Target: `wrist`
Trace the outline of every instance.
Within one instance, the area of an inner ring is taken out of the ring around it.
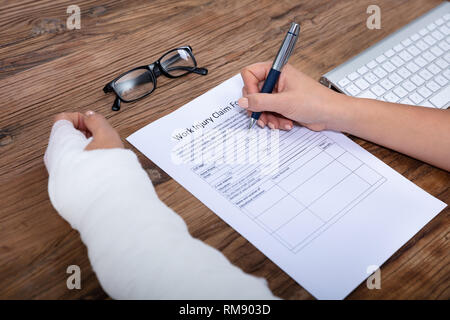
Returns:
[[[324,105],[327,110],[325,112],[326,117],[325,122],[325,126],[327,130],[330,130],[342,132],[349,132],[349,127],[353,120],[355,114],[354,111],[354,102],[355,98],[347,96],[347,95],[335,92],[331,92],[327,95],[327,99]]]

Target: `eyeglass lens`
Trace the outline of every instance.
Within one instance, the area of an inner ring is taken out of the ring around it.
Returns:
[[[160,63],[161,66],[164,70],[166,72],[172,76],[178,77],[186,74],[192,71],[196,66],[195,62],[190,54],[187,50],[183,49],[178,49],[168,53],[161,58]]]
[[[120,78],[116,81],[115,86],[122,99],[131,101],[140,98],[146,94],[153,90],[154,86],[153,79],[149,70],[143,69],[138,69],[129,72]]]

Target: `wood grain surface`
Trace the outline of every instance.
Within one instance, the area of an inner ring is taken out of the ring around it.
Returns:
[[[316,79],[320,76],[437,5],[441,0],[339,0],[215,1],[211,0],[159,1],[96,1],[80,0],[75,3],[81,7],[81,30],[67,30],[66,25],[68,1],[44,0],[40,1],[2,0],[0,6],[0,299],[102,299],[107,298],[90,266],[86,250],[78,234],[54,210],[48,198],[47,187],[48,177],[42,160],[53,118],[58,112],[91,109],[106,116],[123,138],[147,124],[169,113],[237,73],[248,64],[273,58],[286,29],[293,20],[302,25],[302,33],[291,63]],[[364,283],[349,295],[349,299],[449,299],[449,209],[447,208],[429,223],[381,267],[382,290],[368,290]],[[184,218],[192,235],[221,250],[233,263],[249,273],[266,278],[274,294],[284,299],[309,299],[313,297],[252,245],[150,161],[137,152],[161,199]],[[211,72],[205,77],[190,75],[182,79],[161,79],[158,89],[150,97],[132,104],[125,104],[120,112],[110,111],[114,96],[102,93],[103,85],[119,74],[133,67],[154,62],[165,50],[185,44],[192,46],[200,66],[206,66]],[[450,173],[357,138],[352,139],[419,186],[446,203],[450,203]],[[371,4],[380,5],[382,15],[382,29],[369,31],[366,26],[366,8]],[[73,264],[80,265],[82,273],[82,290],[68,290],[66,286],[66,268]]]

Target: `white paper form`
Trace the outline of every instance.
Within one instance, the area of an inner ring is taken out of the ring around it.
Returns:
[[[247,129],[249,118],[236,102],[240,97],[243,83],[239,74],[230,79],[170,114],[148,125],[126,139],[248,240],[314,296],[320,299],[343,299],[374,271],[372,266],[380,266],[429,221],[447,205],[421,189],[342,134],[328,131],[316,132],[297,126],[287,132],[256,128],[247,136],[242,134]],[[254,149],[256,138],[272,148]],[[265,149],[271,149],[271,157],[264,157]],[[260,157],[254,161],[250,158],[256,154]],[[234,150],[233,156],[229,158],[229,150]]]

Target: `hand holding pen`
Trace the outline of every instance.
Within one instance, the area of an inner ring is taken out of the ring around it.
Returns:
[[[293,50],[299,34],[300,30],[300,26],[293,22],[290,27],[289,31],[288,31],[280,48],[262,88],[260,93],[271,93],[275,87],[283,67],[287,62]],[[254,125],[261,115],[261,112],[253,112],[250,120],[249,129],[251,129]]]

